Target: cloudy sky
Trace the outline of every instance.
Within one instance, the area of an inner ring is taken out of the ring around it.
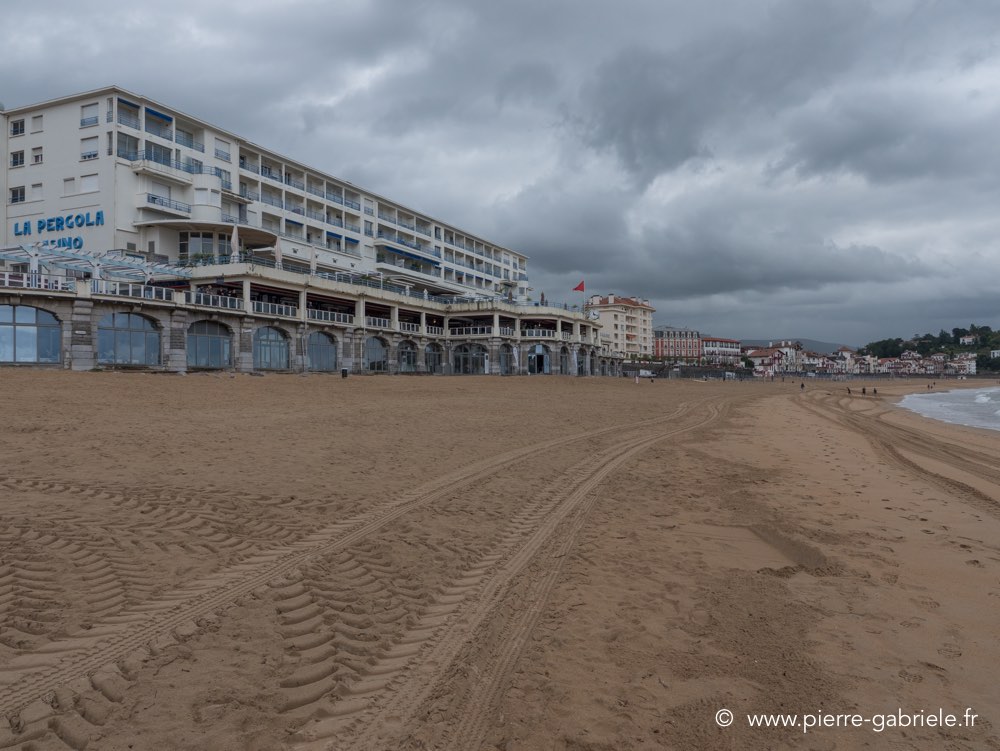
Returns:
[[[1000,327],[1000,86],[1000,8],[994,0],[711,0],[344,0],[134,3],[37,0],[4,6],[0,35],[5,60],[0,99],[9,108],[116,83],[528,255],[533,288],[551,300],[577,300],[571,289],[583,278],[588,292],[646,297],[657,309],[654,321],[736,338],[807,337],[852,344],[975,323]]]

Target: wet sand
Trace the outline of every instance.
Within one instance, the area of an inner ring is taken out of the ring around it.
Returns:
[[[567,378],[446,378],[115,374],[4,369],[0,375],[7,397],[0,423],[0,707],[10,726],[0,726],[0,749],[561,749],[999,748],[995,670],[1000,654],[1000,433],[938,424],[892,407],[894,397],[925,384],[879,385],[880,398],[848,396],[843,384],[658,382]],[[979,715],[973,727],[763,729],[748,727],[747,713],[954,713],[963,721],[967,706]],[[728,729],[714,721],[721,707],[736,714]]]

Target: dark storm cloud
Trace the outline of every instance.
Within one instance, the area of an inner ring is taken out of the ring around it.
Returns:
[[[0,35],[7,62],[0,101],[16,106],[116,83],[528,255],[533,288],[556,300],[585,277],[590,290],[648,297],[658,309],[657,320],[687,323],[734,336],[812,336],[836,340],[837,326],[856,341],[968,324],[966,310],[984,316],[1000,264],[996,174],[1000,9],[986,0],[945,3],[917,0],[765,0],[580,2],[572,0],[423,0],[419,2],[177,2],[149,5],[41,1],[7,7]]]

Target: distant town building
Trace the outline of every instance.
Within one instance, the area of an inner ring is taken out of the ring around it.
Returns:
[[[700,332],[694,329],[666,326],[653,328],[653,346],[654,356],[658,359],[696,363],[700,361],[702,356],[702,342]]]
[[[739,340],[703,335],[701,339],[701,355],[703,363],[709,365],[739,365],[741,361],[741,353]],[[654,343],[656,333],[654,329]]]

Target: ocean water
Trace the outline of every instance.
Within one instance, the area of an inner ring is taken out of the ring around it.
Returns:
[[[965,389],[941,392],[917,393],[905,396],[900,402],[901,406],[929,418],[951,423],[995,430],[1000,430],[1000,386],[981,389]]]

